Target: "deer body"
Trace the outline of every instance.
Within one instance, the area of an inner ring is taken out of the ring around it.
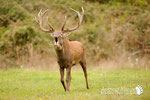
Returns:
[[[77,41],[70,41],[66,39],[64,39],[63,44],[63,49],[61,50],[57,50],[57,47],[54,46],[57,56],[57,61],[61,67],[67,68],[69,66],[74,65],[78,63],[82,60],[84,59],[84,49],[81,43]]]
[[[57,61],[60,67],[60,70],[61,82],[63,86],[65,91],[69,91],[70,84],[71,80],[71,67],[79,62],[83,70],[86,82],[86,86],[88,90],[89,89],[87,76],[86,63],[84,50],[83,46],[80,42],[76,41],[69,41],[66,37],[65,33],[73,31],[77,29],[78,29],[81,24],[83,18],[84,12],[83,6],[82,9],[82,15],[77,11],[73,9],[72,10],[78,14],[79,19],[78,26],[77,26],[73,28],[64,30],[66,29],[64,29],[67,19],[65,16],[65,20],[63,25],[61,31],[57,30],[55,30],[49,22],[47,16],[47,22],[50,29],[46,29],[42,27],[42,19],[44,15],[47,11],[47,10],[42,13],[42,11],[41,9],[38,15],[38,19],[35,18],[37,23],[38,23],[41,29],[42,30],[46,32],[50,32],[52,37],[54,38],[54,46],[57,56]],[[64,77],[64,70],[65,68],[67,73],[66,80],[66,84],[65,86]]]

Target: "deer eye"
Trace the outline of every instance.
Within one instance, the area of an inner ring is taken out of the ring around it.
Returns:
[[[59,41],[58,40],[57,36],[56,38],[55,36],[55,42]]]
[[[60,37],[63,37],[63,34],[61,32]]]

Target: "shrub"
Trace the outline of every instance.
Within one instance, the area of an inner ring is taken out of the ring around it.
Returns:
[[[0,52],[9,56],[14,57],[18,55],[16,53],[23,55],[25,54],[26,56],[27,51],[28,53],[27,48],[28,50],[27,45],[33,42],[33,39],[35,39],[37,33],[33,27],[29,26],[25,27],[19,27],[16,29],[13,30],[15,31],[7,31],[3,34],[1,34],[0,50]]]
[[[15,22],[18,20],[19,20],[23,21],[27,16],[28,15],[24,9],[25,8],[21,7],[21,5],[16,4],[18,3],[12,2],[8,2],[8,6],[7,4],[5,4],[2,6],[0,6],[0,26],[2,26],[7,27],[10,23]]]
[[[15,33],[14,31],[14,33],[10,39],[10,40],[14,42],[12,43],[16,46],[23,46],[27,44],[32,42],[36,35],[36,33],[34,29],[31,27],[29,26],[24,28],[22,27],[17,29]]]

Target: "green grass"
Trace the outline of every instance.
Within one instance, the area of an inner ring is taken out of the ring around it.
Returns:
[[[107,71],[88,71],[88,75],[89,81],[90,90],[87,90],[85,84],[85,80],[82,71],[73,71],[72,73],[72,77],[70,90],[69,92],[65,92],[60,82],[60,78],[59,71],[41,71],[37,70],[19,69],[11,69],[7,70],[1,70],[0,73],[0,100],[47,100],[52,99],[52,100],[56,99],[73,100],[89,100],[110,99],[114,99],[112,100],[121,99],[127,100],[130,99],[146,100],[150,99],[150,70],[132,69],[111,70]],[[117,93],[111,94],[101,94],[101,89],[103,88],[107,89],[108,88],[113,88],[115,89],[125,87],[123,88],[131,89],[137,87],[135,86],[140,85],[142,86],[144,91],[143,94],[139,95],[133,94],[115,94]]]

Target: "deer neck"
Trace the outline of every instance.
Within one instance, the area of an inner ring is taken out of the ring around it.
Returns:
[[[68,59],[66,58],[70,55],[68,54],[72,54],[70,52],[69,39],[68,41],[65,37],[63,40],[63,46],[61,50],[56,50],[57,55],[58,59]]]

